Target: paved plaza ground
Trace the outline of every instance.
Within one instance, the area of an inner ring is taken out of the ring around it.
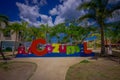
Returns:
[[[86,59],[82,57],[63,57],[61,58],[17,58],[13,60],[16,61],[23,61],[27,62],[25,61],[29,62],[33,62],[37,64],[37,68],[36,71],[30,79],[31,80],[65,80],[65,76],[67,71],[70,66],[79,62],[82,60]]]
[[[87,60],[85,59],[90,60],[92,59],[89,58],[91,57],[40,57],[36,58],[32,57],[33,58],[11,58],[13,59],[8,61],[12,62],[10,61],[15,62],[13,61],[18,62],[31,62],[36,64],[37,66],[35,72],[30,76],[29,80],[65,80],[65,78],[67,71],[69,68],[69,67],[82,61],[83,60]],[[101,52],[98,50],[94,50],[94,52]],[[95,60],[93,60],[91,61],[99,61],[100,57],[98,60],[93,59]],[[17,73],[16,73],[16,74],[20,75]],[[17,79],[17,76],[16,77]]]

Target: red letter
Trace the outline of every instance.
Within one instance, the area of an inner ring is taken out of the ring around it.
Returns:
[[[85,54],[91,54],[92,52],[92,50],[87,50],[87,42],[85,42],[83,43],[84,47],[84,50]]]
[[[38,40],[34,40],[32,43],[31,48],[30,46],[31,52],[32,52],[37,55],[40,56],[42,56],[46,54],[47,53],[47,49],[45,47],[44,50],[38,50],[37,48],[38,44],[46,44],[46,41],[43,39],[36,39]]]
[[[60,53],[66,53],[66,45],[62,44],[59,46],[59,49]]]

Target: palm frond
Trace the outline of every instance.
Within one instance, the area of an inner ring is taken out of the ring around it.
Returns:
[[[83,20],[88,18],[96,20],[96,17],[92,14],[88,14],[90,13],[86,14],[82,16],[78,19],[79,22]]]
[[[85,9],[91,9],[96,7],[96,4],[93,2],[84,2],[86,3],[80,4],[77,8],[78,10]]]
[[[107,23],[106,24],[107,27],[113,26],[117,26],[120,25],[120,21],[115,22]]]
[[[0,15],[0,19],[2,19],[5,18],[3,19],[9,20],[7,16],[3,15]]]
[[[120,1],[119,1],[115,3],[114,4],[109,4],[109,7],[111,5],[111,8],[107,9],[108,13],[113,13],[115,11],[120,9]]]
[[[8,19],[9,21],[8,17],[4,15],[0,15],[0,22],[5,22],[5,24],[8,24]]]
[[[102,5],[103,3],[104,9],[106,7],[109,1],[110,0],[102,0]]]

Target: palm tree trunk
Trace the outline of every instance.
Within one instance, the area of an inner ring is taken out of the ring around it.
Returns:
[[[93,42],[94,46],[94,48],[92,49],[96,50],[96,40],[94,40],[94,44]]]
[[[2,50],[2,42],[1,40],[0,49],[0,53],[2,56],[3,60],[6,60],[6,58],[3,53]]]
[[[17,39],[18,35],[16,32],[16,37],[14,46],[13,55],[14,57],[15,55],[16,47],[17,43]]]
[[[104,55],[105,54],[105,50],[104,37],[104,26],[103,23],[100,27],[101,37],[101,55]]]
[[[47,36],[47,32],[45,30],[45,39],[48,44]]]
[[[73,44],[73,39],[72,35],[70,36],[71,40],[71,44]]]

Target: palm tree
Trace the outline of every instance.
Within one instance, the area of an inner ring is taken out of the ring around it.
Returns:
[[[20,30],[19,35],[20,41],[24,43],[24,42],[26,39],[28,31],[28,23],[23,21],[21,23],[22,30]]]
[[[5,22],[3,23],[8,24],[8,20],[9,20],[7,16],[3,15],[0,15],[0,22]]]
[[[114,23],[114,25],[112,27],[113,31],[112,29],[113,33],[112,37],[111,35],[113,43],[117,43],[120,39],[120,32],[119,34],[120,30],[120,25],[119,27],[120,23],[120,22],[118,23]]]
[[[105,50],[104,39],[104,33],[105,19],[106,19],[111,16],[113,12],[119,9],[120,9],[120,4],[119,6],[120,2],[120,1],[119,1],[115,3],[110,3],[110,0],[93,0],[85,2],[84,2],[78,6],[79,11],[80,10],[84,9],[85,11],[85,9],[89,11],[84,15],[79,18],[79,22],[80,21],[84,19],[89,18],[94,20],[99,24],[101,35],[101,54],[105,54]]]
[[[3,15],[0,15],[0,32],[3,32],[3,29],[1,25],[2,22],[6,24],[7,26],[8,24],[8,17]],[[0,53],[2,56],[3,60],[6,60],[6,58],[3,53],[2,50],[2,43],[1,41],[0,48]],[[1,38],[1,33],[0,36]]]
[[[112,46],[110,45],[114,44],[118,44],[118,43],[120,39],[120,32],[119,34],[120,30],[120,26],[119,28],[120,22],[114,22],[108,25],[105,25],[108,27],[105,27],[105,35],[107,48],[106,50],[108,54],[112,54]],[[116,49],[120,47],[116,45]]]
[[[41,32],[41,29],[37,27],[31,26],[33,27],[29,27],[28,30],[28,32],[30,36],[29,37],[33,40],[39,38],[44,38],[44,34],[45,33]]]
[[[54,37],[54,36],[58,38],[58,42],[61,43],[60,36],[61,33],[64,33],[65,28],[64,30],[65,26],[64,23],[60,23],[62,24],[58,24],[53,27],[50,28],[49,36],[50,38]]]
[[[58,42],[61,43],[62,41],[63,36],[60,35],[65,34],[66,28],[65,23],[61,23],[59,24],[54,27],[54,31],[57,38],[58,38]]]
[[[49,42],[48,37],[48,36],[50,32],[50,28],[47,23],[45,26],[43,23],[41,26],[40,24],[40,30],[43,34],[44,32],[44,37],[47,42]]]
[[[120,22],[114,22],[108,25],[107,26],[105,29],[105,36],[108,40],[109,38],[112,43],[117,43],[119,41],[120,37],[120,32],[119,34],[120,30],[120,26],[119,28]],[[108,26],[109,26],[109,27],[108,28]]]
[[[14,22],[16,23],[11,23],[13,24],[9,25],[8,30],[9,30],[13,31],[10,33],[14,34],[15,32],[15,42],[14,46],[13,55],[15,55],[15,51],[17,47],[17,42],[19,41],[19,37],[21,35],[19,35],[21,30],[22,32],[24,29],[24,27],[20,24],[22,23]]]

